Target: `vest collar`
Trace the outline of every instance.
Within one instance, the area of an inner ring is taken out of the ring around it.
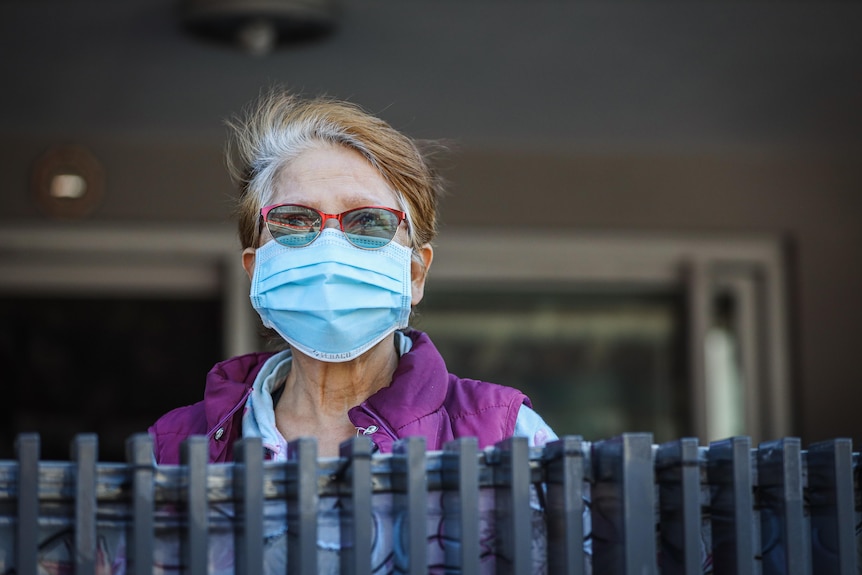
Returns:
[[[349,416],[355,427],[365,429],[372,425],[382,427],[384,432],[394,439],[399,437],[399,430],[423,417],[439,411],[443,405],[448,389],[448,372],[443,359],[427,335],[415,330],[406,330],[405,334],[412,340],[412,349],[401,357],[390,385],[379,390],[360,405],[349,410]]]
[[[214,443],[223,447],[231,442],[236,434],[230,433],[236,413],[242,409],[258,372],[272,353],[251,353],[226,360],[215,365],[207,375],[204,404],[205,408],[207,434],[211,440],[211,450]],[[217,433],[220,437],[214,442]]]

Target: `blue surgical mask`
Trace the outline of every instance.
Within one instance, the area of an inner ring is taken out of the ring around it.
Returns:
[[[282,246],[274,240],[257,249],[250,295],[252,304],[266,326],[275,330],[297,351],[323,361],[336,362],[350,361],[367,351],[397,329],[407,327],[411,306],[411,250],[394,241],[379,250],[364,250],[350,244],[339,229],[328,228],[310,245],[300,248]]]

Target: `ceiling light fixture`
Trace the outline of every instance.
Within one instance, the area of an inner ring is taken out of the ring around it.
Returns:
[[[104,187],[104,174],[100,163],[89,151],[79,146],[69,145],[59,145],[49,149],[34,162],[31,182],[32,192],[39,207],[49,216],[61,219],[77,219],[89,215],[102,199]]]
[[[335,0],[180,0],[180,16],[185,28],[197,36],[234,44],[252,55],[261,56],[271,53],[279,44],[289,44],[316,39],[332,31],[335,25]]]

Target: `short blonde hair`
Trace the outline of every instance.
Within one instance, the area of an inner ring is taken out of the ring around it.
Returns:
[[[232,118],[227,122],[230,132],[226,153],[228,170],[239,191],[237,215],[240,241],[243,248],[256,247],[259,239],[259,210],[271,202],[275,194],[275,185],[284,167],[304,151],[323,143],[345,146],[362,154],[390,185],[400,204],[399,208],[407,213],[411,248],[420,247],[431,242],[436,236],[438,200],[442,192],[442,181],[415,141],[353,103],[323,97],[305,99],[282,89],[272,89],[246,108],[242,116]]]

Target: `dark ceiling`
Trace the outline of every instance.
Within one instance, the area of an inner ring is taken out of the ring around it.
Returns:
[[[862,3],[857,2],[495,0],[341,0],[336,31],[320,41],[281,49],[265,57],[252,57],[228,46],[204,42],[185,34],[179,25],[176,2],[169,0],[5,0],[0,3],[0,78],[0,137],[85,137],[103,135],[135,139],[170,138],[173,142],[223,136],[221,121],[267,85],[276,82],[312,93],[322,92],[354,99],[415,136],[452,138],[467,146],[561,148],[599,153],[790,148],[836,150],[862,146]]]

